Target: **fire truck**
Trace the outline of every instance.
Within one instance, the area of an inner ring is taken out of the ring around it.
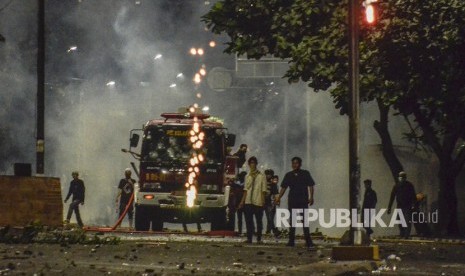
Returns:
[[[130,133],[130,147],[128,151],[139,160],[139,184],[135,189],[135,227],[137,231],[162,231],[164,222],[173,223],[196,223],[211,222],[211,230],[221,230],[226,229],[229,196],[230,192],[229,181],[237,175],[237,157],[227,155],[227,148],[235,145],[235,134],[229,134],[221,121],[213,118],[197,109],[193,113],[187,108],[180,108],[177,113],[161,113],[161,119],[150,120],[140,129],[133,129]],[[205,137],[202,151],[205,157],[203,162],[198,165],[199,172],[195,183],[197,192],[193,206],[187,206],[186,189],[185,183],[188,176],[188,168],[193,149],[192,144],[189,139],[189,134],[194,123],[195,116]]]

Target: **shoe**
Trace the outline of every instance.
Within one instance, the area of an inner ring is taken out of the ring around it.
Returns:
[[[289,242],[285,245],[289,247],[294,247],[295,245],[295,243],[294,243]]]
[[[63,224],[64,223],[65,224],[69,224],[70,222],[68,219],[64,220]]]

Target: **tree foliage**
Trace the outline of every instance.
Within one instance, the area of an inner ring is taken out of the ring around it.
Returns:
[[[455,197],[454,183],[458,174],[463,168],[465,159],[465,2],[457,0],[408,0],[386,1],[381,0],[378,5],[379,21],[373,26],[367,25],[360,17],[360,89],[362,101],[376,100],[382,105],[393,108],[407,119],[411,127],[411,132],[407,134],[407,138],[432,150],[440,161],[440,177],[442,197],[451,199]],[[289,60],[290,67],[285,76],[291,82],[302,80],[317,91],[324,90],[331,92],[336,108],[343,114],[347,113],[348,97],[348,40],[347,13],[348,1],[310,0],[223,0],[216,3],[211,10],[203,19],[212,32],[226,35],[230,38],[225,52],[241,54],[257,59],[269,55]]]

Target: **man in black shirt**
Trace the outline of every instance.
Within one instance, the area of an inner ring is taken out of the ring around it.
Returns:
[[[85,188],[84,183],[79,177],[79,173],[75,170],[72,174],[73,179],[70,183],[69,191],[66,197],[64,202],[67,203],[67,200],[73,195],[72,201],[69,207],[67,217],[64,223],[69,223],[73,212],[74,211],[79,226],[83,228],[83,224],[80,215],[79,204],[83,205],[85,197]]]
[[[277,206],[280,204],[280,200],[284,194],[287,188],[289,188],[288,203],[288,207],[291,214],[290,219],[291,224],[293,220],[292,209],[306,209],[314,203],[314,188],[315,183],[309,171],[301,169],[302,161],[301,157],[294,157],[292,160],[292,171],[288,172],[284,177],[281,184],[281,189],[279,195],[275,201]],[[306,245],[311,250],[314,246],[310,236],[309,227],[304,227],[303,229]],[[295,227],[291,227],[289,233],[289,241],[287,245],[293,247],[295,244]]]
[[[131,171],[128,167],[125,171],[125,178],[121,179],[118,186],[118,194],[116,198],[116,202],[117,204],[119,199],[119,217],[121,217],[130,201],[131,198],[134,192],[134,185],[136,181],[131,178]],[[133,200],[128,209],[127,213],[129,221],[129,225],[132,230],[133,224]]]
[[[245,144],[241,144],[237,152],[233,154],[233,156],[237,156],[239,158],[237,164],[237,165],[239,169],[242,168],[246,160],[246,155],[248,148],[249,147]]]
[[[372,181],[369,179],[365,179],[367,180],[364,180],[365,187],[365,191],[363,203],[362,207],[363,211],[362,216],[363,217],[362,221],[364,222],[365,216],[365,209],[373,209],[376,207],[377,200],[377,196],[375,191],[372,188]],[[367,236],[370,237],[370,236],[373,232],[369,224],[365,227],[365,228]],[[371,211],[367,210],[367,222],[370,223],[371,217]]]
[[[388,209],[388,214],[390,214],[392,205],[395,197],[397,202],[397,208],[400,208],[405,219],[407,224],[405,227],[399,224],[400,232],[400,236],[404,238],[409,238],[411,229],[411,224],[412,210],[416,202],[416,195],[414,187],[412,183],[407,180],[407,174],[403,171],[399,173],[398,181],[393,188],[391,194]]]

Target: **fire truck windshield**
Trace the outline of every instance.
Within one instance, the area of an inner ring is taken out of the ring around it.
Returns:
[[[160,165],[181,164],[187,164],[192,154],[192,146],[189,140],[189,136],[190,128],[186,127],[182,128],[178,126],[157,126],[147,130],[144,136],[141,155],[142,161],[153,162]],[[203,150],[206,157],[206,163],[217,163],[222,162],[223,155],[222,144],[222,130],[208,129],[203,132],[205,132],[205,143]]]

